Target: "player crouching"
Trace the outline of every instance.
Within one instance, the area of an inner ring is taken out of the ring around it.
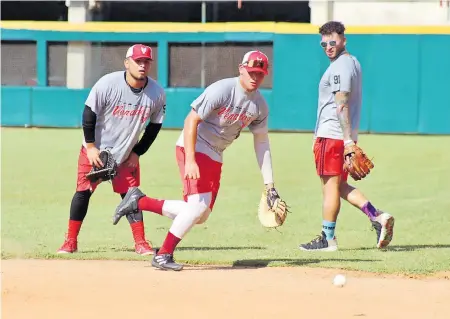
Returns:
[[[83,113],[83,132],[84,136],[78,159],[78,168],[76,190],[71,203],[68,230],[66,240],[56,253],[75,253],[78,249],[78,236],[82,224],[86,216],[90,199],[96,188],[102,181],[111,180],[113,191],[123,198],[130,187],[140,186],[140,172],[139,157],[147,151],[157,136],[161,128],[164,116],[166,99],[164,90],[157,82],[148,76],[153,58],[151,48],[145,45],[137,44],[129,48],[126,54],[124,62],[126,70],[110,73],[100,78],[90,91]],[[140,255],[146,255],[153,254],[153,249],[145,238],[143,216],[141,211],[136,211],[128,216],[135,244],[135,252]],[[145,131],[140,140],[140,134]]]
[[[276,212],[280,225],[286,217],[287,209],[274,186],[270,146],[268,135],[268,120],[269,112],[267,104],[258,89],[268,73],[268,57],[260,51],[249,51],[244,57],[239,67],[239,77],[222,79],[210,85],[191,105],[191,109],[184,122],[184,128],[176,144],[176,157],[184,189],[184,201],[176,200],[160,200],[146,196],[137,188],[131,188],[116,210],[112,224],[117,224],[121,217],[133,213],[138,210],[149,211],[166,216],[174,221],[163,244],[152,259],[152,266],[161,269],[179,271],[184,267],[174,261],[173,254],[178,244],[195,224],[202,224],[208,219],[216,201],[220,186],[223,157],[223,151],[239,137],[243,128],[248,127],[254,138],[254,148],[265,186],[266,201],[269,208]]]

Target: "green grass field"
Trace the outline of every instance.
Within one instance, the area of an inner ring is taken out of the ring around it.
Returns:
[[[245,133],[226,151],[221,190],[215,209],[206,224],[196,226],[181,243],[175,257],[179,261],[191,264],[216,264],[327,267],[387,273],[427,274],[450,270],[450,169],[450,136],[409,136],[361,135],[360,144],[370,156],[374,156],[375,170],[366,180],[355,183],[371,200],[374,205],[391,213],[397,218],[394,239],[387,251],[380,251],[375,248],[375,235],[366,216],[348,204],[343,204],[337,227],[339,251],[335,253],[308,253],[298,250],[298,244],[308,241],[321,231],[321,188],[315,171],[311,149],[311,134],[289,133],[272,133],[271,139],[276,185],[279,191],[291,206],[292,211],[283,227],[277,230],[265,230],[257,220],[256,209],[262,189],[262,182],[253,150],[252,135]],[[75,190],[77,158],[82,137],[82,130],[32,129],[2,128],[2,191],[1,198],[2,220],[2,258],[59,258],[144,260],[149,258],[135,255],[129,223],[124,219],[115,227],[110,220],[119,199],[108,183],[100,185],[93,197],[79,237],[79,253],[68,256],[59,256],[54,253],[63,242],[68,220],[70,202]],[[174,156],[174,147],[179,131],[162,131],[158,139],[141,161],[141,189],[152,197],[181,199],[181,185]],[[171,222],[166,218],[146,212],[144,216],[148,238],[156,248],[161,244]]]

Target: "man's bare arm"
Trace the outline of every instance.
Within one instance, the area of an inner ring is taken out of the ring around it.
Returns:
[[[184,122],[184,144],[186,159],[188,161],[195,162],[195,146],[197,139],[197,127],[201,120],[201,119],[195,110],[191,110]]]
[[[339,120],[343,133],[344,141],[346,142],[351,140],[351,127],[349,107],[349,98],[350,92],[345,92],[339,91],[335,93],[335,100],[337,107],[337,116]]]

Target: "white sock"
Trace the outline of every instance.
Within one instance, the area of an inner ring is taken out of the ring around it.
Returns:
[[[205,194],[191,195],[188,199],[188,203],[186,203],[186,209],[184,209],[175,217],[171,227],[169,231],[175,236],[179,238],[183,238],[198,221],[202,218],[205,213],[208,213],[209,209],[209,205],[211,198],[211,193],[207,193]]]

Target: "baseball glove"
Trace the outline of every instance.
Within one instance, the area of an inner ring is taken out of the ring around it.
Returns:
[[[275,188],[271,188],[263,191],[260,202],[258,208],[258,217],[261,224],[265,227],[271,228],[278,227],[284,224],[286,218],[289,211],[286,202],[281,199],[277,192]]]
[[[344,170],[349,173],[355,181],[361,180],[367,176],[374,167],[372,160],[370,160],[360,147],[352,143],[353,144],[346,145],[344,149]]]
[[[99,154],[100,159],[104,166],[100,167],[93,166],[90,172],[86,176],[87,179],[92,182],[113,180],[117,174],[117,170],[118,166],[113,156],[109,150],[102,150]]]

